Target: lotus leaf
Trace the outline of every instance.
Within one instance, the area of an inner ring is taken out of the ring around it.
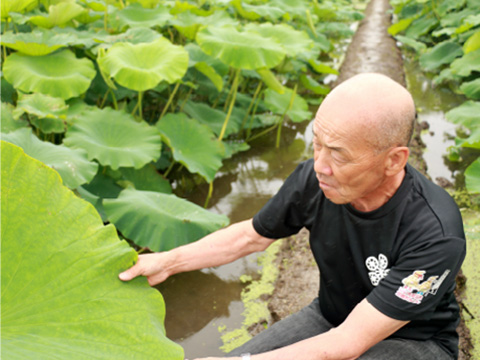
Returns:
[[[457,42],[451,41],[446,41],[436,45],[419,57],[420,64],[422,68],[428,71],[432,71],[445,64],[450,64],[456,57],[462,56],[463,52],[462,47]]]
[[[480,30],[470,36],[466,41],[463,46],[464,53],[467,54],[474,51],[478,49],[480,49]]]
[[[44,29],[36,29],[32,32],[28,33],[19,33],[7,32],[1,36],[1,44],[5,46],[18,51],[26,55],[39,56],[50,54],[60,48],[68,46],[70,44],[75,42],[76,38],[73,34],[56,34]]]
[[[339,74],[338,70],[335,69],[325,64],[320,63],[317,61],[313,59],[312,59],[308,61],[309,65],[311,65],[314,71],[321,74],[327,73],[325,74],[332,74],[337,75]]]
[[[30,17],[29,21],[34,24],[41,27],[48,28],[52,28],[56,26],[64,26],[70,21],[86,11],[83,7],[79,5],[74,2],[69,1],[65,1],[49,7],[49,11],[48,15],[35,15]]]
[[[286,14],[284,10],[278,7],[273,6],[268,3],[261,5],[251,5],[244,2],[243,4],[241,0],[234,0],[230,2],[235,8],[240,15],[246,19],[252,20],[256,20],[262,17],[267,18],[274,20],[279,18]]]
[[[478,158],[466,169],[465,174],[465,178],[466,186],[469,192],[474,193],[480,193],[480,158]]]
[[[290,118],[293,122],[301,122],[305,120],[310,119],[312,114],[308,109],[308,103],[298,94],[295,95],[294,101],[291,109],[287,111],[293,92],[291,89],[286,89],[285,94],[280,94],[268,88],[265,92],[265,104],[268,109],[274,113],[282,115],[286,112],[286,113]]]
[[[201,123],[207,125],[217,136],[221,133],[222,126],[226,116],[226,113],[220,110],[211,107],[204,103],[195,103],[189,100],[184,107],[184,111],[192,118],[196,119]],[[234,121],[229,121],[225,134],[226,138],[230,135],[239,131],[240,127],[238,123]]]
[[[330,92],[330,88],[327,86],[319,83],[310,76],[303,74],[300,76],[300,80],[304,87],[309,90],[319,95],[326,95]]]
[[[456,138],[455,140],[456,146],[468,148],[479,149],[480,151],[480,127],[475,127],[472,129],[470,129],[470,133],[468,137],[466,138]]]
[[[137,91],[143,91],[151,89],[158,85],[163,80],[172,83],[182,78],[186,71],[188,66],[188,53],[183,47],[174,45],[164,38],[160,38],[152,43],[129,44],[131,43],[116,43],[110,48],[105,56],[98,58],[98,63],[103,72],[111,76],[121,85]]]
[[[173,192],[169,181],[164,178],[160,175],[152,164],[148,164],[141,169],[127,168],[119,168],[123,179],[119,181],[127,184],[132,184],[137,190],[154,191],[168,194]]]
[[[204,52],[221,60],[226,64],[237,69],[244,69],[271,68],[277,65],[282,61],[286,54],[284,49],[281,44],[272,39],[267,39],[257,33],[249,31],[240,32],[232,27],[206,27],[199,31],[196,39],[201,48]]]
[[[417,41],[408,37],[404,36],[398,35],[395,38],[403,44],[413,49],[418,53],[420,53],[424,51],[427,47],[424,42]]]
[[[139,3],[133,3],[123,9],[116,11],[114,15],[114,25],[118,25],[119,28],[130,27],[152,27],[156,26],[161,27],[167,24],[173,17],[169,12],[168,8],[162,5],[160,5],[153,9],[143,8]]]
[[[429,14],[414,20],[408,28],[405,33],[406,36],[415,39],[427,33],[436,26],[438,25],[438,20],[434,17]]]
[[[478,115],[480,112],[480,102],[470,101],[466,101],[461,105],[447,112],[445,116],[447,120],[454,123],[463,125],[468,128],[474,128],[478,122]]]
[[[0,120],[1,128],[1,132],[5,134],[16,130],[21,128],[28,127],[28,123],[22,119],[17,119],[19,120],[14,119],[13,114],[14,107],[10,104],[2,102],[1,105],[1,122]]]
[[[172,150],[174,159],[186,166],[191,173],[198,173],[207,180],[208,183],[212,182],[217,172],[222,165],[222,159],[225,153],[225,150],[222,143],[216,140],[214,133],[206,126],[194,120],[189,118],[184,114],[167,114],[164,118],[157,122],[156,126],[161,133],[163,140]]]
[[[465,95],[471,99],[480,100],[480,78],[477,78],[477,79],[467,82],[462,83],[460,87],[460,89]]]
[[[75,189],[79,186],[92,180],[98,169],[98,163],[88,161],[86,152],[80,149],[71,149],[62,145],[55,145],[51,143],[41,141],[32,133],[31,129],[24,128],[6,134],[2,134],[2,140],[12,143],[22,148],[26,154],[38,160],[55,169],[61,176],[65,185],[71,189]]]
[[[464,77],[468,76],[474,71],[480,72],[480,49],[470,52],[462,57],[452,62],[450,66],[453,73]]]
[[[271,89],[279,93],[284,93],[285,90],[283,86],[280,82],[276,77],[274,73],[268,69],[264,68],[262,69],[257,69],[256,71],[260,76],[263,82]]]
[[[407,18],[399,21],[392,25],[388,28],[388,33],[393,36],[394,36],[403,31],[407,29],[410,25],[414,19],[412,18]]]
[[[296,30],[292,27],[286,24],[273,25],[269,23],[258,24],[250,23],[244,27],[248,31],[255,32],[265,38],[271,38],[282,45],[289,56],[294,57],[302,52],[306,52],[312,49],[314,44],[306,32]]]
[[[6,359],[83,359],[87,358],[140,359],[161,358],[167,360],[183,359],[183,350],[166,337],[163,323],[165,314],[163,298],[156,290],[150,288],[143,277],[126,284],[118,280],[118,273],[129,267],[137,258],[136,252],[123,241],[119,241],[114,226],[105,226],[90,204],[80,199],[62,185],[58,174],[41,163],[23,154],[17,146],[2,142],[1,151],[1,220],[2,258],[1,356]]]
[[[120,34],[107,36],[101,40],[108,44],[113,44],[117,42],[128,42],[133,44],[146,43],[154,42],[161,37],[161,34],[151,29],[147,28],[132,28],[134,29],[129,29],[125,32]]]
[[[298,17],[303,18],[305,15],[308,8],[305,2],[301,2],[297,0],[269,0],[269,5],[273,7],[277,7],[281,9],[287,14],[283,15],[291,18]]]
[[[93,63],[89,60],[85,58],[78,60],[70,50],[62,50],[48,55],[32,57],[18,53],[13,53],[6,58],[3,68],[4,76],[15,88],[27,93],[32,92],[37,92],[59,98],[67,99],[81,95],[87,90],[96,73]]]
[[[7,19],[11,12],[12,13],[20,13],[24,11],[29,9],[30,7],[38,5],[37,4],[37,0],[3,0],[5,1],[1,1],[1,16],[2,20]]]
[[[197,62],[194,66],[196,70],[197,70],[211,80],[218,92],[221,92],[223,88],[223,78],[217,73],[213,67],[204,62]]]
[[[184,36],[189,39],[194,40],[198,31],[200,27],[209,25],[218,26],[232,25],[233,26],[238,24],[237,20],[233,19],[228,15],[226,11],[215,11],[212,15],[208,16],[200,16],[196,15],[190,11],[186,11],[179,14],[176,19],[171,21],[172,25]]]
[[[164,194],[156,192],[142,191],[129,188],[122,191],[118,199],[104,199],[103,204],[110,221],[116,225],[122,234],[140,246],[147,247],[153,251],[166,251],[197,240],[206,235],[228,224],[228,218],[222,215],[215,214],[195,204],[171,194]]]
[[[120,167],[134,167],[138,170],[146,164],[159,158],[161,146],[161,137],[157,130],[144,122],[136,122],[133,116],[122,111],[117,111],[110,108],[97,109],[86,111],[79,115],[71,128],[67,132],[63,143],[70,147],[83,149],[87,151],[89,160],[96,159],[100,164],[116,169]]]

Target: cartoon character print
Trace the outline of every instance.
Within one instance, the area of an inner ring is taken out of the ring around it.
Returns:
[[[378,259],[373,256],[368,257],[365,262],[366,267],[369,271],[368,275],[373,286],[377,286],[382,279],[388,275],[390,269],[387,269],[388,265],[388,259],[385,255],[380,253],[378,256]]]
[[[421,304],[422,300],[430,294],[436,294],[441,284],[451,271],[448,268],[442,275],[441,277],[437,276],[430,276],[426,281],[421,281],[425,278],[426,270],[415,270],[413,273],[402,280],[403,286],[399,287],[395,295],[405,301],[415,304]]]

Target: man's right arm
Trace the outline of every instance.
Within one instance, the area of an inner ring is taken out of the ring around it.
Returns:
[[[147,277],[150,285],[155,285],[162,282],[172,275],[178,273],[201,269],[226,264],[252,253],[265,250],[274,240],[259,235],[254,228],[252,222],[252,218],[232,225],[212,233],[193,243],[176,248],[167,252],[163,252],[139,255],[137,263],[129,269],[119,275],[120,280],[127,281],[141,275]]]

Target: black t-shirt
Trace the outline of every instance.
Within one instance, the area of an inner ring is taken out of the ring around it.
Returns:
[[[384,314],[392,318],[412,321],[391,336],[419,340],[432,339],[453,356],[458,355],[458,338],[456,327],[459,321],[459,308],[454,296],[455,278],[465,257],[466,245],[462,219],[457,206],[451,197],[442,189],[431,182],[411,166],[407,164],[405,177],[400,187],[389,201],[381,207],[371,212],[361,212],[349,205],[337,205],[327,199],[319,187],[313,168],[313,158],[300,164],[285,182],[279,191],[253,218],[254,229],[261,235],[270,238],[282,238],[296,233],[304,226],[310,231],[310,245],[320,271],[320,306],[323,316],[335,326],[343,322],[356,305],[366,297],[369,303]]]

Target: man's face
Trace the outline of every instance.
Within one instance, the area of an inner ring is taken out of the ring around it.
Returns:
[[[371,146],[364,140],[369,131],[353,123],[352,119],[344,115],[347,111],[341,111],[337,114],[327,111],[319,111],[315,119],[313,128],[314,136],[314,167],[320,187],[328,199],[337,204],[351,203],[355,208],[362,209],[355,204],[376,196],[382,191],[381,187],[385,179],[385,153],[376,154]]]

